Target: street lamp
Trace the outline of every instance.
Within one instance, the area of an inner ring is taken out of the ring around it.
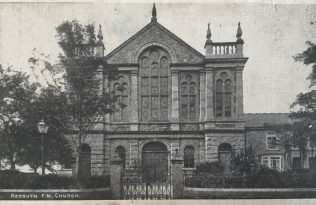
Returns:
[[[47,124],[45,123],[43,119],[38,123],[38,130],[40,134],[41,132],[42,143],[42,147],[41,145],[42,151],[42,175],[46,174],[45,173],[44,158],[44,133],[45,135],[48,131],[48,127],[49,128]]]

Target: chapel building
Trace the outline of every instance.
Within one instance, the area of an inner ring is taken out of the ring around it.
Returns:
[[[282,150],[273,148],[269,150],[270,137],[275,135],[267,132],[263,125],[267,122],[290,122],[287,114],[245,114],[243,108],[243,72],[248,58],[243,56],[243,47],[242,30],[239,22],[236,28],[236,40],[229,42],[213,42],[210,23],[207,28],[204,54],[197,51],[163,26],[158,23],[156,9],[154,4],[151,21],[146,26],[104,57],[105,50],[102,40],[103,38],[101,28],[99,29],[96,55],[105,59],[109,65],[117,67],[119,73],[116,81],[109,79],[104,70],[100,69],[98,74],[105,87],[115,91],[116,98],[126,106],[119,106],[115,113],[106,115],[103,123],[95,129],[99,132],[92,134],[87,138],[86,149],[89,154],[87,166],[92,175],[109,174],[110,170],[110,161],[117,153],[124,162],[124,169],[137,167],[167,170],[170,165],[170,160],[179,155],[184,159],[184,170],[190,171],[203,162],[220,160],[224,167],[224,172],[229,173],[231,169],[232,157],[245,150],[245,146],[254,146],[261,154],[263,164],[283,171],[286,167]],[[124,89],[118,89],[123,85]]]

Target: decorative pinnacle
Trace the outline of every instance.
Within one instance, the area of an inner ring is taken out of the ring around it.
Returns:
[[[239,40],[241,38],[242,34],[242,28],[241,30],[240,21],[238,24],[238,27],[236,36]]]
[[[208,28],[206,37],[209,42],[211,39],[212,34],[211,31],[210,27],[210,23],[208,23]]]
[[[152,16],[151,21],[157,21],[157,13],[155,5],[155,3],[153,3]]]
[[[101,40],[103,40],[103,36],[101,27],[101,23],[99,26],[99,29],[97,37]]]
[[[236,35],[237,39],[237,43],[244,43],[243,39],[241,38],[242,34],[242,30],[240,25],[240,21],[238,24],[238,27]]]

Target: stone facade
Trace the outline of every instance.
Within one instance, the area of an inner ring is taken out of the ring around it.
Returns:
[[[154,16],[151,22],[129,39],[105,56],[101,26],[98,36],[99,40],[96,45],[96,55],[106,60],[108,64],[118,69],[118,80],[109,79],[106,68],[100,65],[97,71],[97,77],[100,81],[104,91],[113,91],[119,102],[123,103],[125,107],[117,106],[117,111],[110,115],[104,116],[104,121],[99,123],[92,134],[88,135],[85,143],[91,148],[88,165],[92,175],[110,174],[111,168],[115,163],[118,156],[122,159],[124,169],[142,167],[148,157],[153,157],[152,153],[165,157],[169,167],[177,156],[184,160],[184,171],[191,172],[199,164],[204,162],[222,160],[228,162],[234,156],[251,146],[259,156],[258,160],[267,166],[281,170],[288,169],[298,156],[298,150],[294,148],[291,157],[286,157],[283,148],[270,146],[270,142],[278,141],[276,135],[265,128],[264,123],[278,124],[293,123],[286,114],[275,113],[267,114],[245,114],[243,104],[243,70],[248,59],[243,56],[243,48],[242,31],[239,23],[237,28],[236,41],[232,42],[215,42],[211,40],[212,32],[208,24],[205,46],[205,55],[201,54],[160,24]],[[316,161],[313,147],[309,146],[307,150],[307,157],[304,163],[304,167],[310,167],[311,160]],[[69,139],[76,139],[75,135],[68,134]],[[74,145],[74,156],[78,154]],[[159,163],[160,158],[154,158]],[[158,146],[163,150],[157,150]]]
[[[89,135],[86,142],[91,148],[91,174],[97,175],[110,173],[111,160],[119,149],[124,160],[124,168],[142,166],[143,160],[144,148],[149,142],[162,143],[167,149],[169,166],[177,153],[184,159],[184,169],[194,169],[199,163],[207,161],[214,161],[219,159],[219,147],[224,144],[229,146],[230,157],[244,150],[245,122],[243,110],[243,82],[242,77],[243,69],[248,58],[243,57],[243,41],[241,37],[240,23],[237,30],[237,40],[233,42],[212,42],[210,28],[208,28],[205,46],[205,55],[201,54],[153,19],[150,23],[129,39],[104,57],[109,64],[118,68],[119,78],[115,81],[107,77],[105,68],[98,73],[98,78],[103,82],[104,90],[113,90],[119,101],[127,106],[123,108],[118,108],[114,114],[104,116],[104,122],[100,122],[95,134]],[[124,86],[124,91],[117,91],[116,86]],[[97,49],[99,55],[103,53],[102,47]],[[100,31],[98,37],[103,36]]]

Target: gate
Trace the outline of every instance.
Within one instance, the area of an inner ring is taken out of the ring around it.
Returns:
[[[123,199],[171,199],[172,197],[171,174],[171,172],[159,172],[162,170],[155,170],[154,173],[152,168],[149,172],[148,170],[133,168],[135,169],[127,169],[122,172],[122,193]]]
[[[164,144],[157,142],[149,142],[143,147],[142,154],[142,166],[138,168],[127,169],[122,172],[122,195],[124,199],[171,199],[172,197],[171,174],[171,170],[168,164],[168,153],[167,149]]]

